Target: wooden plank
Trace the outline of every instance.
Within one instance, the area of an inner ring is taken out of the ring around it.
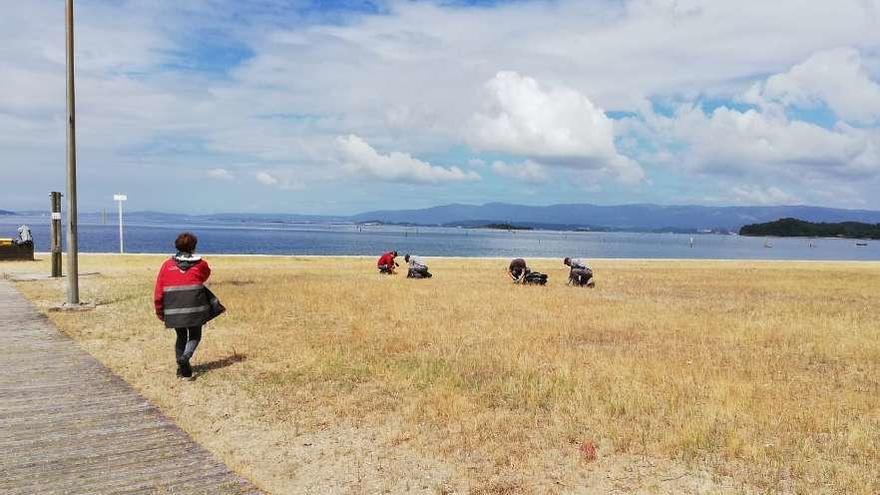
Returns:
[[[0,358],[0,494],[57,494],[166,493],[256,495],[260,493],[252,484],[236,475],[176,426],[155,407],[71,340],[62,334],[7,282],[0,280]]]

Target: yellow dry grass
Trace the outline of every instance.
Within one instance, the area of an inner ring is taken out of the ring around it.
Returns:
[[[565,267],[557,260],[533,261],[532,268],[551,274],[548,287],[515,287],[505,277],[506,260],[430,259],[434,279],[417,281],[376,275],[371,258],[211,257],[212,287],[230,311],[210,325],[194,361],[201,373],[194,383],[175,380],[171,332],[163,329],[151,310],[151,287],[161,256],[82,256],[82,271],[101,272],[82,280],[83,298],[100,304],[92,313],[50,313],[57,325],[136,388],[227,463],[272,493],[312,492],[539,493],[608,491],[656,493],[775,492],[880,493],[880,263],[795,263],[596,261],[598,286],[594,290],[565,287]],[[63,299],[63,285],[56,281],[20,282],[17,287],[43,309]],[[47,271],[46,263],[0,263],[0,272]],[[591,442],[598,447],[598,460],[587,463],[580,446]]]

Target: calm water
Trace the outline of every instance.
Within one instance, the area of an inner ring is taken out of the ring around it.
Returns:
[[[181,230],[190,230],[199,236],[199,252],[210,253],[339,255],[378,255],[387,250],[415,253],[426,256],[556,257],[619,258],[738,259],[855,260],[880,260],[880,241],[867,241],[867,247],[857,247],[854,240],[834,239],[755,238],[725,235],[652,234],[632,233],[587,233],[540,231],[523,231],[513,232],[472,229],[374,226],[362,229],[351,225],[210,224],[206,225],[125,225],[125,250],[134,253],[168,253],[173,250],[172,241]],[[118,227],[113,225],[79,224],[79,244],[81,252],[114,252],[118,250]],[[37,251],[49,251],[49,219],[36,217],[0,217],[0,237],[15,237],[17,225],[25,222],[32,227]],[[764,247],[768,241],[773,248]],[[690,246],[691,236],[695,246]]]

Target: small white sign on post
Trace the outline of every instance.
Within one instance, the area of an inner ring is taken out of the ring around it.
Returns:
[[[121,194],[114,194],[113,199],[118,202],[119,229],[119,250],[120,254],[124,252],[123,243],[123,214],[122,203],[127,200],[127,195]]]

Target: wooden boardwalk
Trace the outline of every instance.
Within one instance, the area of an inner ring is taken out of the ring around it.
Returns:
[[[114,375],[69,338],[63,335],[6,281],[0,280],[0,494],[108,494],[137,493],[188,494],[259,494],[256,488],[232,473],[123,381]]]

